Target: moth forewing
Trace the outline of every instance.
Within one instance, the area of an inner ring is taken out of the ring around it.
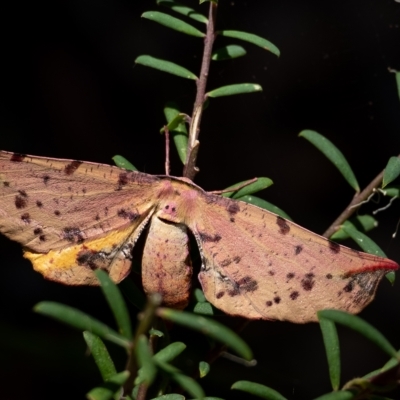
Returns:
[[[398,265],[393,261],[353,250],[330,241],[272,213],[249,204],[221,198],[217,199],[212,195],[201,196],[201,218],[189,225],[197,240],[203,260],[203,264],[199,277],[207,299],[217,307],[228,313],[248,318],[278,319],[300,323],[317,320],[316,312],[320,309],[329,308],[341,309],[353,313],[359,312],[373,299],[378,284],[386,272],[397,269]]]

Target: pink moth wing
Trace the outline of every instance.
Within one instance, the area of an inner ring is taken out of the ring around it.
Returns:
[[[148,293],[160,289],[166,299],[173,290],[182,289],[179,295],[170,302],[180,307],[187,301],[191,268],[187,258],[187,242],[186,227],[194,234],[202,257],[202,265],[199,277],[207,300],[228,314],[254,319],[277,319],[301,323],[316,320],[316,311],[325,308],[334,308],[356,313],[363,309],[374,297],[378,283],[387,272],[398,268],[397,262],[356,251],[332,242],[272,213],[252,205],[207,193],[186,179],[131,172],[112,166],[69,160],[59,160],[0,152],[0,231],[10,238],[21,243],[25,249],[25,255],[46,278],[72,285],[83,284],[98,284],[93,271],[98,268],[108,271],[114,281],[119,282],[129,273],[131,262],[131,251],[138,237],[150,221],[150,230],[143,257],[144,273],[143,286]],[[177,263],[176,278],[172,275],[174,259]],[[167,265],[162,262],[163,256],[171,262]],[[166,242],[168,232],[173,240]]]

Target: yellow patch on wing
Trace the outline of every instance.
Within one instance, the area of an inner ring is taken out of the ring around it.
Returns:
[[[24,256],[32,262],[34,269],[42,274],[48,279],[71,285],[98,285],[98,281],[94,273],[95,270],[102,269],[108,272],[110,276],[115,282],[119,282],[126,277],[129,272],[131,264],[130,254],[134,244],[136,237],[130,238],[133,234],[132,227],[129,226],[123,230],[113,231],[108,234],[94,240],[86,240],[84,243],[71,245],[62,249],[52,250],[44,254],[25,251]]]

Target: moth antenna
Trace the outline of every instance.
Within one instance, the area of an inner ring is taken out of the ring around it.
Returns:
[[[374,188],[372,193],[370,194],[366,200],[362,201],[359,203],[355,204],[350,207],[349,208],[349,209],[356,208],[362,205],[363,204],[364,204],[368,203],[371,199],[378,191]]]
[[[253,359],[249,361],[237,356],[225,351],[224,350],[221,354],[221,356],[229,360],[237,363],[246,367],[253,367],[257,365],[257,360],[255,359]]]
[[[397,223],[395,232],[392,234],[392,237],[393,239],[396,238],[400,223],[400,218]]]
[[[255,182],[257,182],[258,178],[254,178],[252,179],[247,181],[232,188],[222,190],[212,191],[208,193],[217,194],[221,194],[231,192],[236,192],[242,188],[247,186]]]
[[[169,176],[170,174],[170,158],[169,160],[170,139],[169,130],[167,126],[164,126],[165,141],[165,145],[166,149],[165,150],[166,155],[165,164],[165,175]]]
[[[387,205],[378,209],[373,211],[372,214],[375,215],[379,212],[383,211],[384,210],[385,210],[390,207],[394,200],[398,198],[397,194],[396,196],[392,197]],[[397,229],[396,230],[397,232]]]

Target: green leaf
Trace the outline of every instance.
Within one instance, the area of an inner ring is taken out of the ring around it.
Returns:
[[[212,306],[209,302],[205,301],[207,302],[200,302],[196,303],[193,309],[194,314],[198,314],[212,316],[214,315],[214,310]]]
[[[334,392],[326,394],[314,399],[315,400],[350,400],[356,398],[356,394],[349,391],[337,391],[339,392]]]
[[[93,389],[86,395],[89,400],[111,400],[115,394],[119,392],[123,384],[125,383],[129,376],[129,371],[124,371],[113,376],[106,382],[102,385]]]
[[[400,72],[396,72],[395,75],[397,87],[398,94],[399,100],[400,98]]]
[[[178,324],[198,331],[225,344],[234,350],[239,355],[247,360],[251,360],[253,356],[250,348],[238,335],[223,325],[217,322],[207,318],[189,313],[165,308],[159,308],[157,311],[157,315],[162,318],[172,321]]]
[[[353,189],[357,192],[361,191],[360,190],[358,183],[354,174],[350,166],[341,151],[330,141],[326,138],[320,134],[314,131],[310,130],[303,130],[299,135],[300,137],[304,137],[316,147],[333,163]]]
[[[102,270],[96,270],[95,273],[101,284],[101,288],[110,308],[111,308],[112,312],[119,328],[119,332],[130,341],[132,338],[131,323],[130,318],[126,304],[122,296],[120,291],[114,282],[111,280],[106,272]]]
[[[40,302],[34,307],[34,311],[39,313],[45,315],[83,331],[84,330],[91,332],[102,338],[110,341],[126,348],[130,347],[130,341],[103,323],[77,309],[55,302]]]
[[[378,223],[375,218],[369,215],[359,215],[354,217],[349,220],[345,221],[342,226],[345,227],[353,227],[358,230],[369,231],[376,227],[377,227]],[[349,235],[341,228],[333,234],[330,238],[332,240],[343,240],[349,238]]]
[[[249,196],[247,196],[249,195],[238,198],[237,200],[243,201],[254,205],[267,210],[280,216],[291,221],[293,221],[289,215],[278,207],[270,203],[269,202],[258,197],[253,195]]]
[[[183,374],[175,367],[167,363],[162,362],[157,360],[156,362],[157,366],[170,376],[171,379],[178,383],[181,387],[183,389],[191,395],[198,399],[204,399],[204,393],[200,385],[193,379]]]
[[[174,1],[175,0],[157,0],[157,4],[163,6],[167,7],[176,12],[186,16],[195,20],[202,23],[207,23],[208,19],[203,15],[199,13],[198,13],[193,9],[182,4]]]
[[[375,328],[371,325],[357,316],[349,314],[345,312],[337,310],[322,310],[317,312],[319,318],[325,318],[337,323],[341,324],[347,327],[356,331],[371,341],[390,356],[397,358],[397,352],[387,339]]]
[[[125,158],[123,156],[119,155],[115,155],[112,159],[116,165],[120,168],[122,168],[126,169],[130,171],[137,171],[137,168]]]
[[[185,120],[186,119],[186,115],[184,114],[179,114],[169,122],[165,128],[165,126],[162,128],[160,130],[161,133],[165,132],[166,128],[168,128],[168,131],[171,131],[178,128]]]
[[[142,291],[136,285],[132,279],[127,278],[120,282],[118,286],[121,290],[130,303],[140,310],[143,310],[144,307],[146,302],[146,298]]]
[[[174,141],[174,143],[181,161],[184,165],[186,161],[187,146],[188,140],[188,135],[185,123],[182,121],[179,125],[173,128],[171,126],[169,129]],[[172,121],[175,121],[178,116],[183,114],[180,113],[179,108],[177,104],[173,102],[168,102],[164,108],[164,114],[168,123],[172,125]]]
[[[153,356],[153,360],[167,363],[173,360],[186,349],[186,345],[182,342],[174,342],[159,351]]]
[[[159,330],[152,328],[149,331],[149,336],[165,337],[163,336],[165,336],[163,332]]]
[[[353,226],[350,225],[352,224],[342,225],[343,231],[351,237],[360,247],[364,251],[368,253],[376,255],[382,257],[386,257],[385,253],[381,249],[375,242],[366,235],[358,230]]]
[[[335,391],[339,390],[340,384],[341,365],[340,360],[340,349],[338,336],[335,324],[331,320],[319,318],[320,328],[322,332],[326,355],[327,357],[329,369],[329,373],[332,387]]]
[[[153,21],[165,26],[169,28],[188,35],[198,37],[205,37],[205,34],[197,29],[191,25],[177,18],[171,16],[167,14],[155,11],[149,11],[142,14],[142,18],[145,18]]]
[[[203,390],[201,386],[193,379],[190,377],[180,373],[174,373],[176,374],[171,374],[171,379],[178,383],[180,387],[196,399],[204,399],[205,395]]]
[[[139,384],[144,383],[149,387],[155,378],[157,373],[157,369],[152,358],[152,355],[149,348],[149,344],[146,335],[140,335],[137,342],[136,347],[136,354],[139,366],[141,367],[140,374],[135,380],[135,384]]]
[[[261,37],[254,34],[249,33],[240,31],[224,30],[222,31],[217,31],[218,35],[222,36],[227,37],[238,39],[249,42],[264,49],[269,51],[279,57],[280,53],[279,49],[271,42]]]
[[[238,199],[245,196],[258,192],[267,188],[273,184],[273,182],[271,179],[264,177],[259,177],[256,181],[243,186],[248,180],[237,183],[226,188],[222,194],[223,197],[229,197],[234,199]],[[243,185],[240,189],[232,191],[228,191],[226,190],[238,188]]]
[[[152,399],[153,400],[185,400],[185,397],[183,395],[177,394],[171,393],[173,394],[168,394],[157,397]]]
[[[383,193],[383,195],[391,197],[399,197],[400,195],[400,185],[394,185],[390,187],[386,187],[383,191],[381,188],[381,192]]]
[[[206,96],[213,98],[225,96],[229,96],[233,95],[258,92],[262,91],[262,87],[260,85],[251,83],[243,83],[241,84],[237,84],[229,85],[218,88],[206,93]]]
[[[240,57],[246,55],[246,51],[242,46],[234,45],[228,45],[226,46],[218,49],[214,51],[213,52],[212,56],[212,60],[217,61],[232,59]]]
[[[158,59],[154,57],[147,55],[142,55],[136,58],[135,63],[138,64],[156,69],[165,72],[184,78],[188,79],[197,80],[197,76],[187,69],[176,64],[165,60]]]
[[[210,368],[210,364],[204,361],[200,361],[199,364],[199,374],[200,378],[202,378],[209,374]]]
[[[383,188],[396,179],[400,174],[400,158],[396,157],[391,157],[388,162],[384,171],[383,181],[382,184],[382,188]]]
[[[84,331],[83,335],[91,354],[92,355],[104,381],[108,380],[117,373],[115,366],[103,341],[97,336],[88,331]]]
[[[273,389],[263,385],[253,382],[242,380],[243,381],[238,381],[234,383],[230,388],[243,391],[264,399],[273,400],[288,400],[278,392]]]

